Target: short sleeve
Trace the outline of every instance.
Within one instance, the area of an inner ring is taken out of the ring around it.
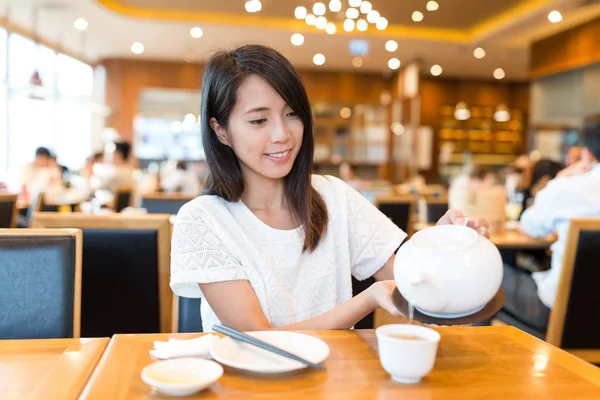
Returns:
[[[231,254],[215,231],[215,224],[211,224],[211,219],[207,212],[200,206],[193,202],[185,205],[181,209],[177,216],[173,230],[171,252],[171,274],[170,285],[174,293],[179,296],[197,298],[203,296],[198,284],[202,284],[236,280],[249,280],[239,260]]]
[[[398,227],[386,216],[363,196],[355,190],[344,183],[347,198],[348,222],[351,267],[353,276],[360,281],[372,276],[381,269],[406,237],[408,235]]]

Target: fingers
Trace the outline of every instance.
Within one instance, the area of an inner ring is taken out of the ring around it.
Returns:
[[[475,230],[479,233],[478,234],[480,235],[489,239],[490,239],[490,235],[489,231],[487,227],[481,227]]]
[[[478,230],[482,227],[489,228],[489,224],[487,220],[483,218],[472,218],[474,219],[469,219],[468,222],[467,226],[473,229]]]
[[[465,225],[465,218],[464,214],[460,211],[455,209],[449,209],[440,219],[437,223],[437,225]]]

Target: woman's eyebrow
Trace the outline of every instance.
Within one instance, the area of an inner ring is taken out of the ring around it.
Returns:
[[[269,111],[270,109],[271,108],[267,107],[261,106],[263,107],[256,107],[251,109],[247,111],[246,110],[246,114],[257,112],[265,111]]]

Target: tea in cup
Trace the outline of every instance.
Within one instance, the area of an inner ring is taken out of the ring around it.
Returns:
[[[435,330],[422,326],[403,324],[393,324],[382,326],[376,329],[380,360],[384,369],[389,373],[394,381],[408,384],[417,383],[432,370],[435,362],[440,336]]]

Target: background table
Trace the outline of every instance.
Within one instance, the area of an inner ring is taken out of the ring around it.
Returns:
[[[47,399],[58,399],[62,400],[77,399],[98,362],[109,341],[108,337],[97,339],[59,339],[37,340],[0,340],[0,398],[4,400]]]
[[[224,376],[207,390],[196,395],[197,399],[225,398],[296,399],[471,399],[600,399],[600,369],[511,327],[486,327],[462,328],[439,328],[442,338],[434,371],[417,385],[404,385],[393,382],[381,366],[378,358],[376,338],[373,331],[319,331],[305,332],[325,340],[331,348],[331,355],[326,362],[327,372],[308,370],[295,374],[273,377],[264,377],[227,370]],[[140,379],[141,370],[153,361],[148,353],[154,340],[166,340],[170,337],[191,338],[198,334],[158,334],[154,335],[116,335],[113,339],[82,395],[82,399],[107,400],[163,398]]]

